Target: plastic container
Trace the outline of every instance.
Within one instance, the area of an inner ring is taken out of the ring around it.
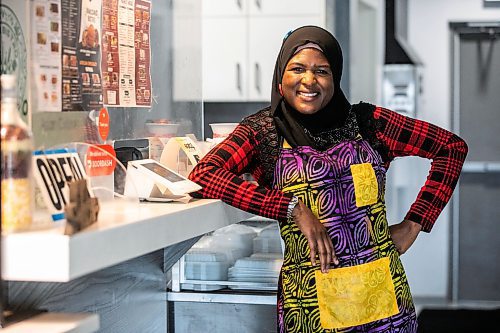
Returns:
[[[212,236],[212,243],[215,247],[214,250],[221,252],[226,253],[228,260],[231,265],[240,258],[249,256],[253,251],[253,240],[257,234],[252,228],[244,225],[234,224],[215,231]]]
[[[280,234],[279,233],[279,226],[275,223],[269,226],[264,228],[260,231],[258,236],[253,239],[253,253],[281,253],[283,252]]]
[[[32,174],[32,161],[33,141],[31,132],[20,117],[17,106],[16,79],[14,75],[0,75],[1,87],[1,158],[2,162],[1,171],[1,214],[2,232],[10,232],[28,229],[32,224],[32,219],[34,202]]]
[[[196,249],[190,249],[184,256],[185,263],[184,270],[185,278],[189,280],[214,281],[226,281],[228,277],[228,270],[229,264],[226,254],[221,252],[207,251]],[[209,291],[222,289],[226,287],[226,285],[211,285],[203,284],[185,283],[181,285],[183,289],[202,291]]]
[[[217,284],[212,285],[202,284],[198,284],[182,283],[180,287],[184,290],[203,291],[213,291],[222,289],[226,288],[226,285],[215,285]]]
[[[180,125],[176,123],[163,123],[151,122],[147,122],[145,125],[148,132],[151,136],[156,137],[168,138],[175,137],[177,134]]]
[[[233,268],[239,269],[256,270],[262,270],[279,271],[281,267],[283,260],[279,259],[270,259],[255,257],[246,257],[237,260]]]
[[[228,269],[228,281],[235,282],[241,282],[241,285],[236,285],[228,286],[232,289],[268,289],[270,286],[257,286],[245,285],[245,283],[253,283],[253,282],[273,285],[275,289],[278,282],[279,274],[283,261],[281,258],[272,257],[270,258],[255,256],[249,257],[238,259],[234,266]]]
[[[228,265],[226,261],[222,262],[185,262],[185,278],[189,280],[196,280],[223,281],[227,280]]]
[[[212,130],[214,139],[227,137],[229,134],[233,132],[236,127],[237,127],[238,123],[213,123],[209,124]]]
[[[196,251],[190,250],[185,254],[184,258],[185,262],[226,262],[227,258],[225,254],[224,253],[214,252]]]
[[[256,253],[266,253],[281,254],[282,252],[281,243],[279,238],[271,238],[258,236],[253,239],[253,252]]]

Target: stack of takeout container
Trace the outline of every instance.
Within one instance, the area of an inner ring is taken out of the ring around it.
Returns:
[[[217,281],[223,281],[227,280],[227,272],[229,264],[226,255],[223,253],[193,249],[187,252],[184,257],[185,277],[188,280]],[[183,283],[182,288],[184,289],[202,291],[218,290],[226,287],[225,285],[213,284],[205,284]]]
[[[203,284],[201,281],[219,281],[223,282],[228,280],[228,267],[232,265],[239,259],[251,255],[253,248],[253,239],[257,234],[253,228],[244,225],[234,224],[218,230],[209,235],[203,237],[184,255],[184,273],[186,280],[200,280],[199,284],[191,283],[182,283],[182,289],[206,291],[211,290],[217,290],[226,287],[223,283],[219,284]]]
[[[243,258],[237,260],[234,266],[230,267],[228,273],[228,281],[241,283],[234,285],[229,285],[229,288],[234,289],[239,289],[243,290],[248,289],[275,290],[277,286],[280,271],[283,261],[281,254],[253,254],[249,257]]]
[[[236,289],[275,290],[277,286],[280,271],[283,261],[282,247],[278,224],[274,223],[260,230],[259,234],[253,240],[253,254],[249,256],[237,260],[233,266],[229,268],[228,275],[228,281],[241,283],[229,285],[229,288]]]
[[[253,253],[277,253],[282,254],[282,249],[281,238],[279,232],[279,227],[277,223],[273,223],[267,227],[263,228],[259,233],[253,240]]]

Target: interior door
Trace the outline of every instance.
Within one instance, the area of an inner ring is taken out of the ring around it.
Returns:
[[[477,300],[500,301],[500,267],[499,263],[500,253],[500,123],[500,22],[480,24],[482,23],[454,23],[450,25],[452,30],[453,82],[453,120],[454,128],[466,141],[469,147],[469,152],[458,187],[458,191],[453,198],[452,277],[452,299],[457,300]]]

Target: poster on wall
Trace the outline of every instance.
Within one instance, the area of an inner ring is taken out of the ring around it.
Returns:
[[[102,31],[103,35],[102,62],[104,104],[111,106],[132,107],[151,106],[150,48],[150,30],[151,2],[146,0],[103,0],[103,22]]]
[[[15,74],[17,81],[18,103],[20,113],[24,121],[29,125],[31,120],[29,116],[28,93],[29,86],[28,75],[27,42],[28,30],[26,8],[24,1],[14,0],[1,0],[0,9],[1,18],[0,22],[1,26],[1,61],[0,74]]]
[[[98,110],[103,106],[102,93],[101,70],[101,0],[61,0],[62,10],[62,111],[85,111]]]
[[[60,0],[52,0],[48,2],[44,0],[33,0],[31,3],[31,41],[33,78],[34,92],[36,100],[35,107],[35,111],[61,111],[61,27]]]
[[[62,111],[81,111],[83,110],[81,106],[80,82],[78,72],[76,48],[77,44],[80,15],[80,1],[65,0],[61,0],[62,42]]]
[[[135,74],[136,86],[136,106],[151,106],[151,87],[150,64],[150,29],[151,7],[151,2],[143,0],[136,0],[135,17],[135,48],[136,70]]]

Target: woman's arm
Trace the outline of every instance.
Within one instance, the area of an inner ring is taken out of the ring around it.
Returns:
[[[254,158],[258,144],[255,134],[251,128],[240,124],[230,136],[212,150],[198,163],[190,174],[188,178],[202,186],[202,190],[197,192],[192,196],[199,196],[205,198],[215,198],[220,199],[230,205],[251,213],[288,223],[292,219],[288,219],[288,209],[292,198],[292,194],[285,194],[279,190],[270,190],[264,187],[255,185],[244,180],[239,177]],[[308,240],[310,248],[311,261],[315,266],[317,254],[318,255],[322,271],[327,273],[330,262],[338,263],[331,240],[328,236],[323,225],[300,200],[293,210],[293,220]]]
[[[198,163],[190,174],[188,178],[202,186],[201,190],[192,195],[198,197],[220,199],[230,205],[248,212],[273,219],[282,220],[286,219],[288,206],[292,196],[277,190],[271,190],[262,186],[258,186],[244,180],[240,176],[254,158],[258,144],[254,131],[248,126],[240,124],[228,138],[214,148]]]
[[[377,137],[389,150],[389,158],[393,158],[401,156],[419,156],[433,160],[426,182],[419,192],[416,200],[412,205],[405,218],[403,223],[410,222],[418,223],[423,231],[430,232],[437,218],[450,199],[459,177],[468,151],[465,141],[451,132],[427,122],[407,117],[400,114],[383,108],[377,107],[374,112],[374,117],[377,121],[379,127],[376,133]]]

